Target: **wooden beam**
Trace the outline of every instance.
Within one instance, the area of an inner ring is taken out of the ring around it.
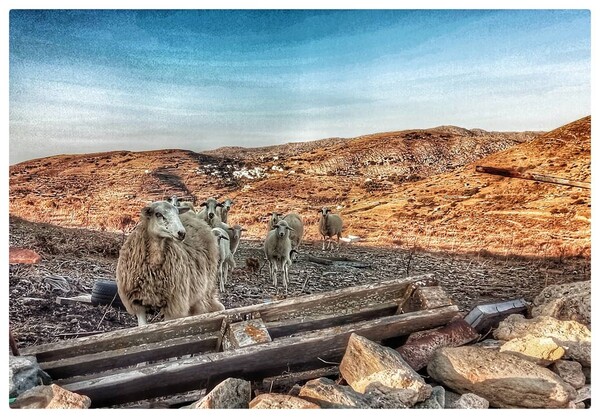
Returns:
[[[301,336],[284,338],[267,343],[245,347],[231,351],[207,354],[195,357],[132,369],[114,374],[63,385],[60,381],[54,382],[68,390],[91,397],[93,407],[100,407],[187,391],[201,388],[211,380],[216,381],[230,376],[252,380],[280,374],[292,366],[302,364],[307,366],[321,364],[325,361],[337,362],[341,360],[349,338],[353,332],[375,341],[408,334],[418,331],[444,325],[458,313],[458,309],[455,305],[436,309],[386,317],[303,334]]]
[[[92,304],[91,298],[91,294],[84,294],[86,295],[81,295],[73,297],[65,297],[57,296],[56,300],[56,304],[57,303],[61,305],[76,304],[81,303],[88,304]]]
[[[22,355],[35,355],[40,363],[59,360],[67,358],[109,351],[163,341],[170,339],[219,331],[225,317],[221,311],[210,314],[184,318],[115,331],[53,343],[30,347],[22,350]]]
[[[551,183],[565,186],[591,189],[591,183],[575,181],[553,176],[531,173],[522,173],[516,170],[503,168],[484,166],[476,166],[476,172],[484,173],[514,178]]]
[[[95,373],[107,370],[126,367],[149,361],[156,361],[191,354],[202,354],[208,351],[217,351],[220,338],[219,331],[208,334],[194,335],[146,344],[97,353],[68,358],[49,362],[41,363],[40,367],[54,379],[58,379]]]
[[[334,314],[330,315],[313,316],[306,318],[294,318],[282,321],[271,322],[266,324],[269,332],[272,338],[279,338],[303,332],[310,331],[348,324],[353,322],[357,322],[394,314],[398,306],[398,302],[388,302],[373,306],[367,307],[346,315],[338,315]]]

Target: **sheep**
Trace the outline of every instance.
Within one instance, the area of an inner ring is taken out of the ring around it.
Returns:
[[[198,216],[212,227],[219,227],[215,223],[222,221],[217,212],[217,208],[222,207],[221,203],[217,202],[217,200],[213,198],[209,198],[199,206],[204,207],[199,213],[198,211]]]
[[[301,218],[298,214],[294,213],[289,213],[284,216],[280,213],[274,212],[270,213],[271,217],[269,225],[269,229],[274,229],[279,221],[282,220],[286,221],[292,229],[290,233],[290,237],[292,244],[292,249],[296,250],[299,247],[302,240],[304,227],[303,222]]]
[[[195,213],[195,209],[192,202],[188,201],[181,201],[176,195],[172,195],[168,201],[170,203],[174,206],[180,208],[178,207],[188,208],[193,212]]]
[[[277,286],[277,272],[280,268],[283,273],[283,282],[286,294],[289,280],[288,268],[292,263],[290,258],[290,254],[292,250],[292,246],[290,238],[290,232],[292,229],[285,220],[280,220],[277,224],[275,229],[270,230],[267,235],[264,245],[264,249],[265,255],[270,267],[270,277],[275,287]]]
[[[120,250],[116,273],[118,293],[128,312],[137,317],[139,326],[147,324],[146,310],[153,308],[160,309],[166,320],[215,311],[223,310],[224,306],[218,300],[216,285],[216,276],[218,265],[219,249],[216,238],[211,232],[209,227],[186,208],[178,208],[165,201],[152,202],[141,210],[141,219]]]
[[[241,237],[243,231],[247,231],[247,230],[239,225],[234,225],[233,227],[229,228],[228,232],[230,240],[229,242],[230,248],[231,253],[234,254],[237,250]]]
[[[227,223],[228,221],[228,214],[234,202],[230,199],[227,199],[221,203],[222,206],[217,208],[217,213],[221,219],[222,222]]]
[[[225,284],[227,283],[228,271],[233,270],[236,266],[233,255],[230,249],[229,237],[225,230],[221,228],[212,228],[212,232],[217,238],[219,245],[219,263],[218,267],[220,292],[225,292]]]
[[[322,215],[320,219],[319,226],[319,231],[323,238],[323,245],[322,250],[325,250],[325,246],[326,238],[331,238],[337,235],[337,247],[339,250],[339,240],[340,240],[343,227],[343,222],[340,216],[336,214],[330,214],[330,209],[324,207],[318,212]],[[333,249],[333,243],[330,239],[328,243],[328,248]]]

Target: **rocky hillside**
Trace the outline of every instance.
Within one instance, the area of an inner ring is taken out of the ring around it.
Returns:
[[[306,220],[306,239],[320,239],[316,227],[318,209],[325,204],[343,215],[346,222],[345,234],[357,235],[369,244],[414,246],[461,251],[485,250],[495,252],[538,253],[540,243],[550,240],[554,252],[580,253],[589,247],[589,191],[474,173],[475,164],[497,165],[562,176],[576,180],[589,181],[590,145],[590,117],[541,136],[534,132],[510,133],[487,132],[447,126],[430,129],[383,133],[347,139],[337,138],[259,148],[223,148],[203,153],[180,150],[141,152],[118,151],[83,155],[63,155],[28,161],[10,167],[10,214],[34,221],[50,222],[56,225],[120,231],[132,227],[145,203],[177,194],[181,198],[200,202],[210,196],[234,198],[231,220],[248,228],[247,237],[262,238],[265,232],[264,214],[274,210],[299,212]]]

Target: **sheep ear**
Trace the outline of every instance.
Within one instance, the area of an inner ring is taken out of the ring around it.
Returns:
[[[293,230],[293,228],[288,226],[287,225],[286,229],[291,230]]]
[[[265,215],[271,216],[274,214],[271,212],[270,212]]]
[[[152,207],[148,206],[146,207],[144,207],[141,212],[142,216],[149,218],[153,215],[154,211],[153,211]]]
[[[217,203],[217,205],[215,206],[219,207],[223,207],[223,204],[221,203]]]
[[[206,207],[207,205],[206,201],[205,203],[204,201],[203,203],[199,205],[202,207]]]
[[[247,229],[243,228],[242,227],[241,231],[247,231]]]
[[[188,207],[177,207],[178,209],[178,213],[181,214],[188,212],[191,209]]]
[[[326,213],[330,213],[331,211],[332,210],[328,209],[327,208]]]

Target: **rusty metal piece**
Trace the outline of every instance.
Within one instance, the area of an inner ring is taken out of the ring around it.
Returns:
[[[436,349],[441,347],[450,346],[454,347],[463,345],[477,338],[479,335],[468,323],[461,319],[450,322],[447,326],[434,330],[421,332],[419,336],[400,347],[396,348],[406,362],[416,371],[426,366]]]

